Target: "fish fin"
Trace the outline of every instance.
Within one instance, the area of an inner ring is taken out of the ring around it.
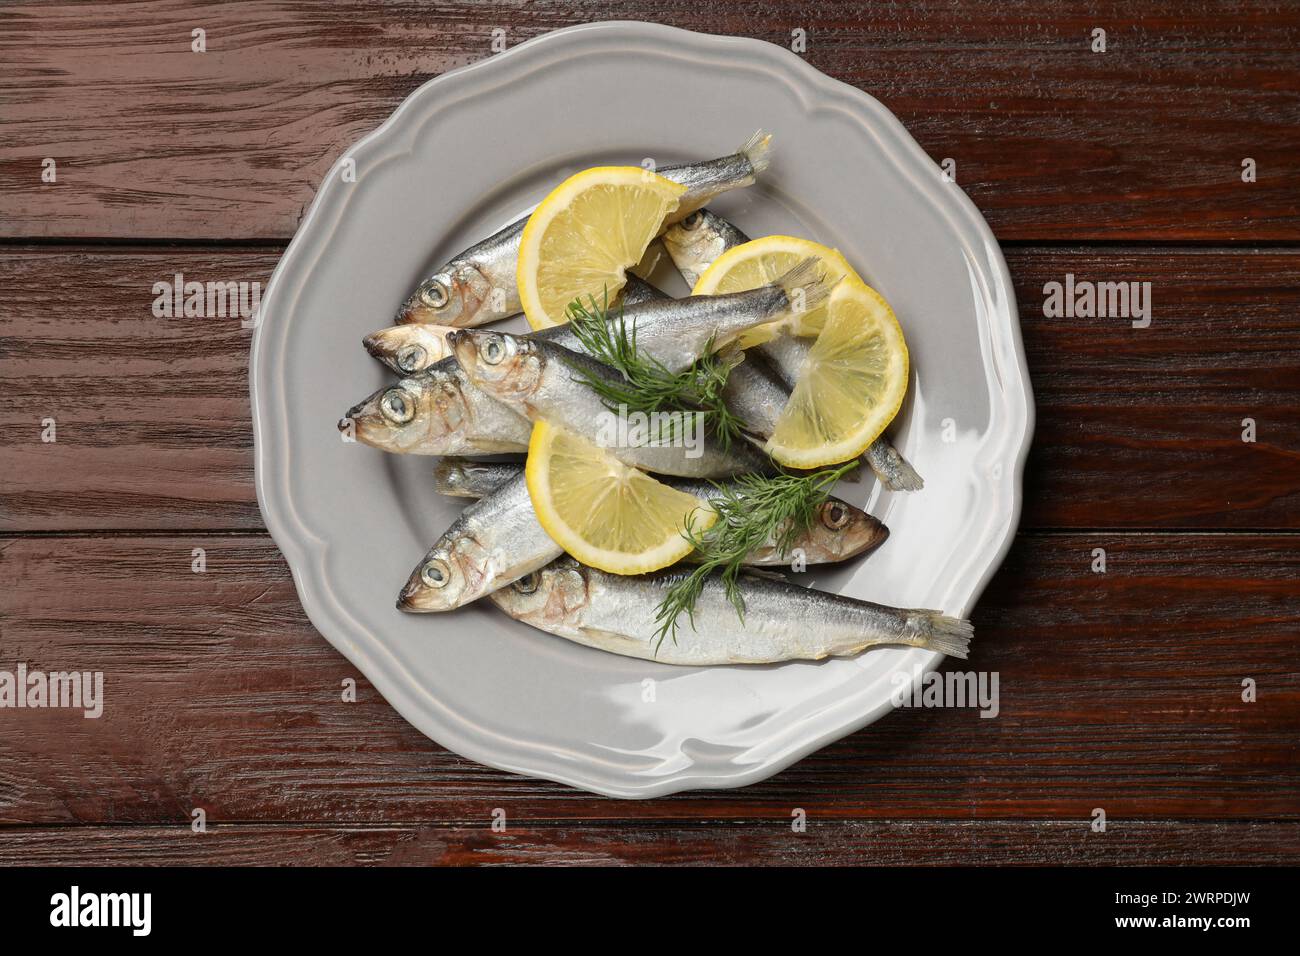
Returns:
[[[911,611],[911,622],[916,628],[919,639],[916,645],[961,659],[968,659],[970,641],[973,639],[973,626],[968,620],[954,618],[937,611],[925,610]]]
[[[819,256],[810,256],[801,261],[776,280],[776,284],[780,287],[792,304],[800,305],[800,312],[808,312],[823,304],[829,297],[832,290],[837,283],[830,280],[820,266]]]
[[[773,135],[759,128],[739,149],[738,153],[744,156],[751,167],[754,176],[758,176],[766,170],[770,163],[771,141]]]
[[[765,568],[754,566],[746,566],[741,573],[745,576],[754,577],[777,581],[783,583],[790,583],[788,576],[784,573],[770,570]]]
[[[609,649],[609,645],[628,644],[639,646],[643,644],[639,639],[626,634],[622,634],[605,629],[586,626],[582,626],[576,629],[596,646]]]
[[[738,346],[734,343],[729,343],[716,351],[715,355],[731,369],[733,369],[746,361],[746,351]]]

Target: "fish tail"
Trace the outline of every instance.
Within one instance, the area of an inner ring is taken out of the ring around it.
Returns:
[[[823,304],[828,298],[836,283],[830,280],[821,267],[819,256],[810,256],[801,261],[776,280],[776,284],[780,287],[796,312],[808,312]]]
[[[770,163],[771,141],[773,135],[759,128],[737,151],[739,155],[743,155],[750,166],[755,177],[766,171]]]
[[[908,624],[915,629],[917,638],[914,645],[962,659],[968,658],[970,642],[973,638],[973,626],[968,620],[954,618],[937,611],[927,610],[916,610],[908,614]]]
[[[920,491],[924,486],[924,481],[912,465],[882,436],[870,446],[865,456],[866,461],[885,487],[892,491]]]
[[[913,492],[922,490],[924,486],[924,480],[910,463],[900,456],[895,464],[895,470],[885,482],[886,486],[891,490]]]

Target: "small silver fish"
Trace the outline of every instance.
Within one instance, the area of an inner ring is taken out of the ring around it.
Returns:
[[[527,215],[451,259],[422,281],[398,312],[396,323],[427,323],[465,327],[480,325],[521,311],[516,274],[521,237],[528,219]],[[706,162],[667,166],[655,171],[660,175],[687,187],[674,214],[664,224],[670,225],[726,191],[750,185],[769,163],[770,135],[759,130],[734,154]]]
[[[446,359],[420,374],[380,389],[350,409],[338,424],[339,430],[371,446],[395,453],[434,455],[484,455],[526,451],[531,432],[530,422],[473,386],[453,359]]]
[[[460,495],[480,495],[439,539],[412,572],[398,599],[397,608],[418,613],[451,610],[506,586],[559,557],[562,552],[536,519],[521,465],[489,465],[445,459],[438,472]],[[843,561],[877,548],[888,536],[888,529],[875,518],[839,499],[831,498],[822,503],[811,526],[798,534],[787,550],[778,550],[774,538],[753,549],[743,563],[752,566],[789,566],[797,553],[806,566]],[[709,482],[672,482],[673,487],[708,501],[723,493]]]
[[[402,330],[436,328],[431,326],[399,326],[389,330],[384,345],[367,340],[368,348],[391,365],[405,358],[412,369],[399,386],[405,391],[429,392],[419,381],[429,375],[444,382],[448,396],[441,405],[422,400],[410,406],[399,392],[383,389],[347,414],[351,419],[358,410],[368,411],[364,434],[358,427],[358,436],[365,442],[390,451],[425,454],[492,453],[494,449],[514,452],[520,427],[502,408],[492,409],[491,398],[467,380],[452,356],[419,368],[431,355],[432,344],[392,353],[394,343],[405,341]],[[802,292],[804,303],[821,301],[831,290],[812,258],[797,265],[775,282],[748,292],[682,299],[650,298],[622,309],[621,316],[630,334],[635,334],[638,350],[676,372],[698,360],[710,346],[720,349],[748,329],[789,316],[796,289]],[[525,338],[550,342],[577,353],[585,350],[567,324],[529,333]],[[426,337],[450,345],[453,330],[444,330]],[[442,421],[426,420],[443,408]],[[456,427],[476,429],[459,436]],[[454,442],[462,438],[466,443],[462,452]],[[390,396],[390,407],[384,405],[381,394]],[[451,398],[459,395],[459,406]]]
[[[674,372],[686,369],[711,349],[718,351],[736,340],[743,332],[790,316],[801,296],[804,308],[813,308],[830,294],[832,286],[825,278],[815,257],[810,257],[796,265],[772,283],[745,292],[648,301],[622,309],[621,318],[630,338],[634,336],[638,353],[653,359]],[[567,323],[532,333],[529,338],[544,340],[576,352],[586,354],[586,349]],[[614,312],[609,319],[617,322],[621,314]]]
[[[799,533],[786,550],[777,550],[775,536],[751,552],[744,564],[752,566],[789,566],[797,553],[807,565],[835,563],[873,551],[888,539],[889,531],[878,519],[840,499],[831,496],[820,506],[813,525]],[[449,456],[441,460],[435,471],[435,487],[441,493],[455,497],[482,498],[493,494],[523,473],[523,464],[504,462],[480,462]],[[712,501],[724,494],[728,486],[704,481],[672,480],[667,483],[672,487],[706,501]]]
[[[567,429],[604,448],[625,464],[663,475],[694,478],[715,478],[772,470],[767,458],[746,440],[734,441],[725,452],[714,440],[687,427],[679,430],[672,442],[635,443],[607,433],[618,423],[614,412],[607,409],[601,396],[581,376],[603,379],[613,384],[622,383],[622,374],[594,360],[546,341],[483,330],[461,329],[449,336],[458,362],[475,385],[510,408],[532,420],[543,419]]]
[[[726,250],[750,241],[749,237],[732,224],[706,209],[699,209],[665,231],[662,240],[674,265],[692,290],[700,277]]]
[[[407,376],[416,375],[452,355],[445,336],[456,327],[430,324],[408,324],[388,327],[363,338],[363,345],[369,354],[400,375]],[[642,279],[630,274],[619,298],[623,309],[651,302],[661,302],[671,299],[668,295]],[[543,330],[543,336],[556,330]]]
[[[398,597],[397,606],[401,610],[421,613],[443,611],[459,607],[510,583],[550,562],[562,552],[535,518],[524,474],[520,471],[503,485],[468,507],[429,551],[413,571]]]
[[[392,326],[366,336],[363,340],[363,346],[370,355],[382,362],[400,375],[416,375],[452,355],[450,347],[446,342],[446,337],[455,327],[426,324]]]
[[[717,576],[708,580],[694,607],[694,626],[684,620],[674,637],[657,638],[656,611],[666,591],[685,572],[673,569],[644,576],[612,575],[563,558],[490,595],[494,603],[512,617],[544,631],[587,646],[627,656],[677,665],[759,664],[855,655],[872,646],[887,645],[917,646],[965,659],[974,630],[969,623],[932,610],[893,608],[762,577],[742,575],[739,584],[747,613],[742,623]]]
[[[745,233],[728,221],[706,209],[688,217],[665,232],[662,241],[678,271],[693,289],[699,277],[722,253],[751,240]],[[863,456],[884,486],[894,491],[919,491],[924,485],[922,478],[884,435],[880,435]],[[743,419],[757,423],[774,400],[771,385],[756,369],[759,364],[750,360],[748,372],[736,376],[742,366],[733,371],[727,394],[728,403]],[[787,392],[792,388],[813,341],[785,335],[759,346],[755,351],[770,363],[783,379]],[[776,420],[772,417],[770,425],[750,428],[758,435],[769,437]],[[749,418],[743,413],[742,407],[750,410]]]

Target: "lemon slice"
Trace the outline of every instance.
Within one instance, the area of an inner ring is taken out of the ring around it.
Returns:
[[[840,252],[834,249],[802,238],[774,235],[750,241],[725,252],[700,276],[692,290],[692,295],[713,295],[751,290],[775,281],[804,259],[814,257],[819,258],[821,269],[830,285],[847,276],[861,280]],[[821,306],[779,322],[769,323],[746,332],[738,340],[739,347],[746,348],[767,341],[783,331],[799,335],[817,335],[825,323],[827,307]]]
[[[639,471],[623,464],[593,443],[565,429],[540,421],[534,423],[526,465],[526,480],[537,519],[553,540],[578,561],[613,574],[638,574],[660,569],[680,560],[693,549],[682,533],[689,519],[698,533],[714,523],[717,515],[700,499],[672,488]]]
[[[641,261],[647,247],[658,235],[665,217],[674,211],[686,187],[640,167],[594,167],[574,175],[555,188],[532,213],[522,233],[517,272],[518,291],[528,321],[534,330],[567,322],[565,310],[577,298],[586,304],[588,295],[602,303],[607,292],[611,302],[624,285],[626,271]]]
[[[848,460],[861,454],[880,434],[898,412],[908,387],[908,350],[895,315],[883,296],[852,276],[836,286],[827,303],[825,325],[811,349],[797,383],[777,421],[766,447],[773,459],[788,467],[810,469]]]

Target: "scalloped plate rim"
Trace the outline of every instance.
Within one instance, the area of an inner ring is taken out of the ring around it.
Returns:
[[[684,790],[739,787],[768,778],[818,749],[877,720],[894,708],[888,700],[864,710],[853,706],[857,695],[849,695],[821,715],[826,726],[809,737],[806,728],[773,759],[733,773],[696,773],[686,770],[659,777],[602,776],[599,769],[514,740],[512,748],[487,744],[446,709],[440,718],[413,700],[413,683],[385,651],[382,639],[370,634],[364,646],[355,636],[362,627],[335,598],[323,572],[329,547],[299,519],[290,494],[273,477],[287,474],[289,463],[269,460],[268,437],[277,410],[259,390],[259,381],[270,376],[267,318],[281,286],[323,251],[324,243],[316,234],[317,221],[347,202],[337,175],[345,158],[404,131],[399,127],[418,105],[474,77],[562,46],[566,37],[607,32],[618,39],[645,38],[652,45],[672,44],[676,57],[690,44],[700,56],[744,50],[746,67],[779,69],[786,84],[807,103],[809,92],[843,101],[841,111],[852,114],[867,133],[882,136],[882,150],[902,173],[912,179],[917,170],[936,171],[933,163],[898,119],[874,97],[825,75],[785,48],[750,38],[710,35],[641,21],[608,21],[567,27],[533,38],[494,56],[437,76],[415,89],[377,129],[358,140],[331,168],[268,282],[250,351],[250,382],[257,501],[270,535],[288,563],[299,599],[312,625],[357,667],[403,718],[440,745],[477,762],[505,771],[547,779],[610,797],[651,798]],[[962,238],[963,249],[974,248],[986,258],[976,273],[999,295],[990,333],[1011,337],[1001,342],[1015,353],[1014,381],[1002,380],[1000,392],[1019,432],[1003,435],[1005,445],[1017,444],[1013,466],[1002,480],[1010,484],[1011,502],[1000,537],[965,608],[969,612],[1004,559],[1014,537],[1022,506],[1023,470],[1033,432],[1034,406],[1015,302],[1004,257],[987,224],[965,192],[950,186],[936,190],[937,174],[919,188],[948,221],[972,234]],[[852,715],[835,723],[825,719],[847,709]],[[413,129],[435,118],[437,103]],[[929,668],[943,658],[930,653]],[[646,54],[671,52],[646,48]]]

